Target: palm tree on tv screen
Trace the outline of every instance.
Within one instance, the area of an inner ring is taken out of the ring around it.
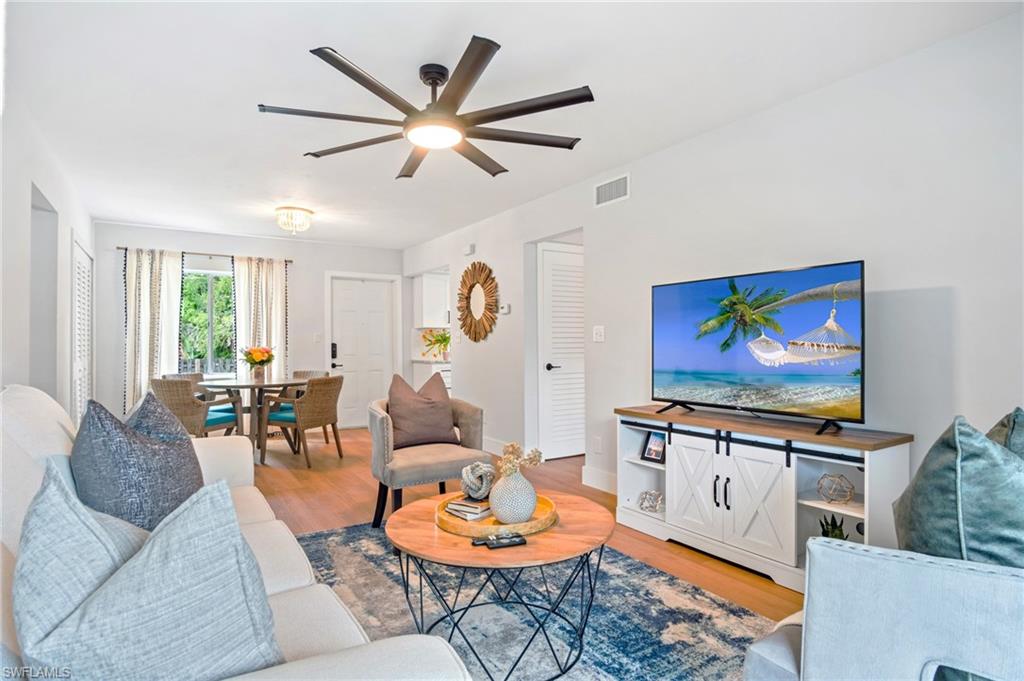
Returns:
[[[699,325],[697,339],[729,329],[729,334],[720,344],[720,351],[724,353],[733,347],[740,338],[753,338],[762,334],[765,327],[779,334],[784,334],[782,327],[774,318],[779,309],[767,310],[762,309],[784,299],[787,294],[785,289],[777,290],[768,288],[754,296],[756,287],[752,286],[742,290],[738,288],[734,279],[729,279],[728,283],[730,295],[720,300],[712,299],[718,306],[718,311]]]

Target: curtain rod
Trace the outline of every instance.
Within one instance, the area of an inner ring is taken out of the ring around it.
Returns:
[[[234,257],[229,255],[214,253],[210,253],[190,251],[183,251],[184,254],[193,255],[205,256],[212,257]],[[125,251],[129,250],[128,247],[122,246],[117,246],[115,250]],[[286,259],[283,261],[289,264],[293,264],[293,259]]]

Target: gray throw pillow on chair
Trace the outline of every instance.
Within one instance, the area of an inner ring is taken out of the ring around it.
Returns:
[[[147,530],[152,530],[161,520],[203,486],[202,473],[191,439],[179,420],[150,392],[124,423],[97,402],[90,400],[73,445],[70,463],[79,497],[86,505],[98,511],[121,519]]]
[[[401,376],[394,375],[389,389],[388,402],[388,413],[392,420],[394,449],[422,444],[441,443],[451,443],[458,444],[459,440],[455,430],[451,404],[447,389],[440,374],[436,373],[416,392]]]
[[[51,461],[42,485],[26,514],[13,583],[13,612],[24,664],[42,671],[67,669],[75,680],[187,679],[212,681],[261,669],[284,661],[273,635],[273,620],[258,565],[240,531],[227,486],[223,481],[201,489],[165,518],[151,534],[118,519],[91,511],[78,500]]]

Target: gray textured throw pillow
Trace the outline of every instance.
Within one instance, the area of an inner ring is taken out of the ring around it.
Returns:
[[[190,679],[205,681],[234,676],[280,663],[284,660],[273,636],[273,620],[258,565],[240,531],[228,488],[224,482],[202,488],[163,520],[151,534],[122,521],[88,510],[75,496],[53,464],[49,462],[44,482],[26,514],[13,583],[13,612],[24,664],[34,668],[69,670],[76,680]]]
[[[391,418],[393,427],[393,446],[397,448],[434,443],[459,443],[458,437],[455,431],[450,399],[442,377],[436,372],[418,391],[414,391],[410,385],[400,376],[394,375],[389,391],[388,400],[388,412]]]
[[[126,421],[122,422],[99,403],[90,400],[73,445],[70,464],[80,499],[91,508],[151,531],[161,520],[203,486],[202,473],[190,438],[178,419],[150,392]]]

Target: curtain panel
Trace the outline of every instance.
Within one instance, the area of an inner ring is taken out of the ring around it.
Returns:
[[[288,377],[288,352],[287,303],[288,265],[285,260],[264,258],[235,256],[234,262],[235,317],[237,349],[240,355],[243,348],[254,346],[268,346],[274,351],[275,359],[269,367],[269,373],[283,377]]]
[[[126,414],[148,391],[151,379],[165,374],[178,372],[182,263],[182,251],[127,249],[124,258],[125,310],[125,377],[123,410]]]

